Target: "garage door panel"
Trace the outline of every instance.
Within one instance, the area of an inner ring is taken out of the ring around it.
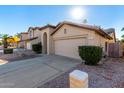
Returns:
[[[27,49],[30,50],[31,50],[31,43],[29,41],[27,44]]]
[[[77,59],[80,59],[78,51],[78,46],[85,45],[86,43],[86,39],[84,38],[78,38],[76,39],[72,39],[60,40],[56,40],[55,43],[55,54],[69,57]]]

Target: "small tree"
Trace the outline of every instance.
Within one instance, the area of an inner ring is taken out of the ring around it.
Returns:
[[[12,44],[16,44],[18,47],[18,41],[19,43],[20,39],[19,37],[15,35],[16,36],[11,37],[10,36],[7,40],[8,43]]]
[[[0,46],[4,43],[0,42]]]
[[[0,38],[2,38],[2,41],[5,49],[6,48],[8,47],[8,43],[7,40],[9,37],[9,35],[7,34],[0,34]]]
[[[124,44],[124,34],[120,37],[122,37],[121,42],[123,42]],[[120,30],[123,31],[124,31],[124,27]]]
[[[2,42],[4,46],[4,48],[8,48],[8,45],[13,43],[17,43],[17,46],[19,41],[20,41],[20,37],[19,39],[18,35],[12,36],[7,35],[9,34],[0,34],[0,38],[2,38]]]
[[[120,30],[123,31],[124,31],[124,27]]]

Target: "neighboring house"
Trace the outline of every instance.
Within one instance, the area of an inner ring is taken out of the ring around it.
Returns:
[[[26,41],[24,41],[28,39],[28,33],[27,32],[23,32],[19,34],[20,41],[19,42],[18,47],[22,48],[26,48],[27,44],[26,46]]]
[[[32,50],[32,45],[35,44],[40,43],[40,41],[43,47],[43,51],[41,52],[45,53],[49,53],[48,54],[52,53],[51,46],[52,39],[51,34],[55,28],[55,26],[48,24],[48,25],[41,27],[29,27],[27,34],[28,33],[27,39],[25,40],[26,42],[26,49],[31,50]],[[43,35],[45,32],[46,36],[44,36]],[[48,38],[47,36],[48,35]],[[44,40],[46,41],[43,41]]]
[[[69,57],[77,59],[80,59],[78,51],[78,46],[87,45],[99,46],[103,48],[103,50],[107,55],[108,49],[108,44],[116,42],[115,37],[115,31],[114,31],[111,29],[104,30],[97,26],[88,25],[84,24],[81,24],[70,22],[65,21],[60,23],[56,26],[51,25],[47,25],[43,27],[29,28],[28,33],[28,34],[30,38],[39,37],[39,41],[41,41],[42,45],[42,53],[47,54],[54,54]],[[110,31],[111,30],[113,31]]]
[[[33,44],[37,44],[37,43],[41,42],[41,31],[39,29],[41,28],[37,27],[32,28],[34,27],[29,27],[28,32],[27,46],[26,48],[29,50],[32,50],[32,46]]]
[[[114,28],[104,29],[105,32],[110,35],[113,39],[112,40],[110,40],[110,42],[115,43],[116,42],[115,29]],[[113,40],[114,39],[114,40]]]

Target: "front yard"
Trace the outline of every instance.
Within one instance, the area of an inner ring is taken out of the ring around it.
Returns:
[[[32,58],[39,57],[39,55],[30,50],[20,50],[22,51],[18,50],[15,50],[14,53],[10,54],[5,54],[2,52],[0,52],[0,57],[1,61],[4,60],[2,61],[14,62],[15,61],[28,59]],[[2,51],[2,50],[1,49],[1,51]]]
[[[89,76],[89,87],[92,88],[114,88],[112,87],[123,88],[124,86],[124,58],[108,58],[107,60],[103,60],[99,65],[95,66],[91,66],[85,65],[82,63],[78,62],[78,60],[70,59],[66,57],[59,56],[53,55],[48,55],[41,57],[41,55],[38,55],[31,51],[24,51],[20,52],[15,52],[12,54],[5,54],[7,55],[1,54],[0,57],[1,60],[2,59],[10,62],[10,64],[4,65],[0,67],[0,80],[1,80],[5,79],[7,83],[10,82],[15,85],[11,86],[4,86],[7,87],[29,87],[48,88],[69,88],[69,73],[76,69],[87,72]],[[18,76],[18,80],[14,79]],[[25,81],[23,82],[22,83],[22,78]],[[36,81],[34,85],[33,86],[34,81]],[[28,59],[29,60],[24,60],[24,59]],[[0,61],[1,63],[2,61],[0,60]],[[32,84],[27,84],[30,83]],[[12,72],[11,70],[12,68]],[[4,75],[4,79],[3,77]]]
[[[122,58],[110,58],[103,63],[105,64],[100,64],[97,66],[89,66],[82,64],[79,65],[73,68],[69,71],[54,79],[48,82],[43,85],[39,86],[40,87],[46,88],[50,87],[55,88],[68,88],[69,86],[69,73],[74,70],[76,69],[84,71],[88,73],[89,77],[89,87],[92,88],[111,88],[115,87],[120,88],[124,87],[124,59]]]

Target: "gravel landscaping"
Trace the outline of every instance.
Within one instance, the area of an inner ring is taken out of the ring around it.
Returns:
[[[28,59],[32,58],[39,57],[39,55],[35,53],[34,52],[29,50],[24,50],[26,51],[16,51],[12,54],[6,54],[0,53],[0,58],[1,60],[5,60],[9,62],[12,62],[20,60]]]
[[[96,66],[86,66],[88,65],[81,64],[73,68],[67,72],[66,72],[58,77],[48,82],[43,85],[39,86],[39,88],[68,88],[69,86],[69,73],[76,69],[87,72],[89,76],[89,87],[92,88],[123,88],[124,86],[124,59],[122,58],[109,58],[109,59],[103,62],[103,63]]]

